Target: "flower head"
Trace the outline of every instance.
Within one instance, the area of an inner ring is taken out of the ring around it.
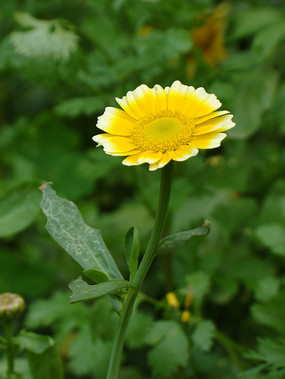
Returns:
[[[160,85],[156,85],[151,89],[144,84],[129,92],[122,99],[116,98],[122,109],[107,107],[103,115],[98,118],[97,127],[107,133],[94,136],[93,140],[97,142],[98,146],[102,145],[106,153],[115,156],[127,156],[122,163],[126,165],[138,165],[149,162],[149,169],[154,170],[164,167],[170,160],[183,161],[198,154],[198,149],[208,149],[218,147],[226,136],[223,132],[236,125],[231,121],[232,117],[228,111],[215,111],[222,105],[214,94],[209,95],[203,88],[196,89],[191,86],[182,85],[179,81],[175,81],[171,86],[163,89]]]
[[[25,303],[23,298],[20,295],[11,293],[2,293],[4,294],[0,294],[0,318],[4,319],[11,319],[15,318],[23,311],[25,307]]]

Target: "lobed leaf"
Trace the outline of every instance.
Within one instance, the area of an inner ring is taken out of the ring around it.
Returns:
[[[42,191],[42,198],[41,207],[47,218],[47,223],[46,228],[50,234],[59,245],[65,249],[69,255],[85,269],[89,269],[93,268],[106,274],[109,279],[121,279],[123,278],[115,263],[102,238],[100,231],[85,224],[77,207],[72,202],[57,196],[55,191],[51,187],[48,182],[40,187]]]

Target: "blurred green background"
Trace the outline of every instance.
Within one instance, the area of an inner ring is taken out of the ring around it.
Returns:
[[[116,106],[115,97],[121,97],[141,84],[166,86],[178,79],[184,84],[204,87],[208,93],[215,93],[226,109],[233,113],[236,125],[219,149],[200,151],[199,155],[175,166],[175,177],[166,234],[198,227],[207,218],[213,227],[208,236],[193,239],[183,247],[156,260],[142,291],[152,298],[143,297],[130,326],[121,376],[123,378],[252,378],[285,378],[285,182],[284,178],[285,106],[285,4],[280,0],[246,0],[227,2],[208,0],[10,0],[0,3],[0,264],[0,292],[17,292],[29,303],[23,322],[27,328],[54,336],[63,359],[67,378],[85,378],[104,379],[117,316],[106,298],[87,304],[69,305],[68,282],[80,274],[80,268],[52,239],[45,230],[45,218],[40,210],[40,184],[49,180],[58,194],[76,203],[88,224],[101,230],[106,243],[123,273],[127,273],[123,250],[124,235],[133,224],[140,230],[143,248],[151,230],[157,199],[159,172],[149,172],[147,165],[129,168],[121,164],[122,159],[105,155],[90,138],[96,133],[96,118],[104,112],[105,106]],[[181,312],[188,292],[194,292],[190,323],[181,323]],[[165,296],[170,291],[175,291],[182,308],[174,311],[166,303]]]

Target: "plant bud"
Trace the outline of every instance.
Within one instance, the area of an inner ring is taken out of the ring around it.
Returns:
[[[22,312],[25,308],[25,304],[24,300],[20,295],[11,293],[4,293],[0,295],[0,318],[4,320],[9,320],[17,318]]]

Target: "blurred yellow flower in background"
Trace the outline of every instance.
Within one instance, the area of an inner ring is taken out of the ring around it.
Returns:
[[[197,89],[191,86],[186,86],[175,80],[171,87],[164,88],[157,84],[151,89],[144,84],[129,92],[121,99],[115,98],[123,110],[112,107],[107,107],[103,115],[98,118],[97,127],[107,133],[95,135],[92,140],[103,146],[105,153],[115,156],[127,156],[122,163],[129,166],[148,163],[151,171],[165,166],[170,160],[183,161],[198,154],[198,149],[209,149],[218,147],[226,136],[223,132],[236,125],[231,121],[232,117],[228,111],[215,111],[222,105],[214,94],[209,94],[201,87]]]
[[[230,8],[229,3],[224,2],[220,4],[209,15],[209,10],[207,13],[200,16],[200,26],[193,29],[191,33],[194,46],[200,50],[204,61],[210,66],[215,67],[227,57],[227,50],[225,44],[225,33],[227,25]],[[192,56],[189,59],[187,67],[187,73],[190,78],[194,77],[197,65],[196,59]]]

